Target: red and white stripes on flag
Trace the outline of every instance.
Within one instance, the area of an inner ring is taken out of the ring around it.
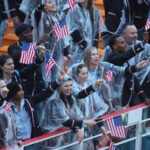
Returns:
[[[56,35],[57,41],[61,39],[63,37],[67,36],[68,35],[68,31],[66,23],[66,19],[64,17],[63,19],[59,21],[60,22],[54,25],[56,26],[53,27],[55,35]]]
[[[76,0],[67,0],[71,10],[75,10],[76,2]]]
[[[6,109],[7,113],[10,114],[12,110],[11,105],[11,103],[9,101],[6,105],[5,104],[3,108]]]
[[[110,142],[108,150],[119,150],[114,144],[113,142]]]
[[[56,63],[54,59],[51,57],[46,64],[46,77],[49,78],[50,72],[50,70],[54,67]]]
[[[20,61],[19,59],[19,63],[26,64],[33,64],[34,60],[33,62],[33,59],[36,53],[35,49],[36,45],[34,43],[30,43],[29,45],[29,49],[25,50],[25,48],[24,50],[22,46]]]
[[[105,77],[106,80],[110,82],[111,80],[112,82],[113,77],[113,73],[110,69],[109,71],[108,69],[107,74]]]
[[[145,26],[145,30],[146,30],[150,29],[150,19],[148,19]]]
[[[122,138],[126,138],[126,133],[125,128],[123,124],[123,122],[121,116],[115,116],[117,117],[108,118],[106,121],[107,126],[110,131],[112,136]]]

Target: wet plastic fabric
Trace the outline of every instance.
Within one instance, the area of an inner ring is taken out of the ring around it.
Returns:
[[[60,69],[63,64],[63,51],[64,45],[63,38],[61,39],[57,42],[56,36],[55,35],[53,31],[52,33],[51,31],[53,30],[53,24],[54,26],[56,22],[57,24],[60,19],[58,15],[56,14],[53,16],[44,12],[42,12],[41,18],[38,26],[37,23],[36,23],[34,15],[34,11],[33,10],[32,17],[32,25],[34,26],[33,33],[34,40],[35,42],[39,40],[39,38],[43,36],[45,34],[51,33],[48,38],[45,42],[44,45],[48,51],[50,55],[50,57],[51,55],[56,62]],[[46,83],[51,81],[55,81],[56,78],[59,70],[57,66],[55,65],[52,69],[50,74],[50,78],[48,79],[46,76],[46,62],[44,61],[42,65],[42,72],[43,78]]]
[[[80,99],[76,98],[76,101],[79,108],[82,112],[84,116],[84,119],[88,120],[89,119],[95,119],[101,116],[106,113],[108,109],[108,105],[106,104],[105,103],[97,93],[98,92],[93,92],[95,93],[91,94],[87,97],[83,99]],[[69,71],[69,75],[72,75],[73,80],[74,78],[73,87],[73,95],[77,96],[80,91],[88,87],[90,85],[86,82],[85,82],[83,87],[81,87],[77,81],[77,77],[76,79],[77,73],[77,68],[79,64],[74,64]]]
[[[141,86],[142,84],[147,76],[148,76],[148,80],[150,81],[150,61],[147,66],[139,70],[136,74],[136,77],[139,79]],[[143,60],[147,60],[150,56],[150,44],[145,44],[145,50],[141,52],[137,57],[136,55],[136,63],[137,63]]]
[[[76,5],[76,9],[74,11],[70,10],[68,11],[67,18],[67,24],[68,30],[70,35],[76,30],[78,30],[79,31],[82,38],[84,40],[87,42],[87,47],[89,46],[93,46],[94,42],[95,36],[99,34],[101,29],[104,24],[103,19],[98,9],[94,6],[93,5],[94,17],[94,24],[93,26],[90,18],[90,14],[88,10],[84,8],[82,8],[78,5]],[[72,37],[71,39],[71,35],[70,38],[70,51],[74,58],[74,63],[78,63],[82,60],[83,56],[83,50],[80,48],[78,43],[73,42]]]
[[[110,105],[110,100],[112,100],[112,102],[113,108],[118,109],[121,107],[121,102],[123,90],[124,80],[125,80],[124,75],[125,67],[121,67],[115,66],[113,68],[113,77],[112,81],[108,82],[109,81],[104,80],[104,84],[97,90],[97,93],[104,99],[106,103]],[[109,63],[103,62],[101,62],[99,66],[97,66],[94,72],[89,71],[88,82],[88,84],[92,84],[94,82],[99,78],[101,78],[105,79],[107,72],[107,71],[114,65]]]
[[[150,44],[145,44],[144,47],[144,51],[143,51],[138,54],[133,58],[132,57],[132,61],[130,58],[130,64],[133,65],[137,64],[141,61],[143,60],[147,60],[150,56]],[[145,67],[139,70],[138,72],[134,73],[137,78],[138,79],[139,79],[141,86],[144,81],[147,75],[148,75],[149,78],[150,67],[150,63],[147,63],[149,64]],[[109,55],[111,54],[112,50],[108,45],[105,49],[101,58],[101,62],[106,62]],[[127,50],[134,46],[133,44],[132,46],[128,46],[127,49]],[[137,40],[135,44],[138,44],[140,41]]]
[[[14,119],[13,115],[9,109],[9,114],[7,109],[6,111],[6,108],[0,108],[0,148],[5,147],[9,150],[14,150],[18,148],[17,144],[15,143],[17,143],[16,140],[17,142],[16,133],[14,120],[13,117]]]

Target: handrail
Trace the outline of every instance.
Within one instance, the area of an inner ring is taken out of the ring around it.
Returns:
[[[61,135],[66,134],[72,131],[72,130],[68,128],[63,128],[65,129],[60,129],[53,132],[48,133],[38,137],[27,140],[23,142],[23,146],[27,146],[37,143],[41,142],[45,140],[53,138]],[[111,113],[112,114],[107,114],[101,117],[103,120],[103,121],[111,117],[118,116],[116,115],[126,114],[127,112],[141,108],[144,108],[149,107],[145,104],[147,103],[143,103],[129,108],[126,108],[126,109]],[[0,149],[1,150],[6,150],[6,148],[1,148],[3,149]],[[97,135],[94,137],[99,136],[101,135]]]

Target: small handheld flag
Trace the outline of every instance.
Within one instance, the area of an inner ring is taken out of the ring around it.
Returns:
[[[75,10],[76,2],[78,2],[78,0],[67,0],[71,10]]]
[[[105,79],[110,82],[111,81],[113,80],[113,65],[107,72],[106,76],[105,74]]]
[[[125,128],[123,124],[123,122],[121,116],[115,116],[117,117],[110,118],[109,117],[106,121],[107,126],[110,131],[112,136],[122,138],[126,138],[126,133]]]
[[[150,11],[148,17],[145,27],[145,31],[146,30],[150,29]]]
[[[108,150],[119,150],[114,144],[113,142],[110,142]]]
[[[68,31],[66,23],[66,19],[64,17],[63,19],[59,21],[60,22],[54,25],[56,26],[53,27],[55,35],[56,35],[57,41],[61,39],[63,37],[68,35]]]
[[[36,45],[36,44],[28,42],[23,42],[22,46],[21,55],[19,62],[19,63],[26,64],[33,64],[33,59],[36,53],[35,49]]]
[[[55,60],[51,57],[50,58],[48,53],[46,53],[46,77],[49,78],[50,72],[50,71],[55,65],[56,64]]]

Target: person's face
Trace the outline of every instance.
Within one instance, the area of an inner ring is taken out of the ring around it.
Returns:
[[[83,84],[84,83],[87,81],[88,75],[88,71],[87,67],[83,67],[83,68],[79,70],[78,77],[77,75],[79,83]]]
[[[127,44],[126,44],[124,39],[121,37],[117,37],[116,40],[116,44],[114,46],[114,50],[120,53],[124,53],[126,49]]]
[[[3,73],[8,74],[12,74],[14,71],[14,63],[12,58],[8,58],[10,59],[7,59],[6,63],[2,66]]]
[[[137,28],[133,25],[128,25],[130,26],[127,26],[126,32],[123,33],[123,36],[127,44],[130,45],[136,42],[138,36],[137,32]]]
[[[25,30],[18,36],[22,39],[20,40],[24,40],[28,42],[32,42],[33,40],[32,28],[31,30],[30,28]]]
[[[99,54],[97,50],[98,49],[94,49],[91,53],[90,60],[90,64],[93,65],[98,65],[99,61]]]
[[[46,0],[46,4],[45,9],[46,12],[56,12],[56,7],[54,1],[55,0]]]
[[[20,90],[18,91],[14,97],[14,98],[18,100],[22,100],[24,97],[24,92],[23,88],[21,84],[19,84],[19,86]]]
[[[73,84],[72,80],[67,80],[69,81],[64,82],[61,88],[61,92],[66,96],[70,96],[71,94],[72,89],[73,85]]]

